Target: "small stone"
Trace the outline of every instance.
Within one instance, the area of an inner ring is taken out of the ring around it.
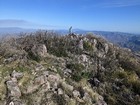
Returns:
[[[48,76],[48,80],[51,82],[58,82],[60,78],[58,75],[52,75],[52,74]]]
[[[35,77],[35,82],[33,83],[40,85],[45,83],[45,77],[42,75],[40,76],[36,78]]]
[[[58,88],[58,95],[62,95],[63,94],[63,90],[60,88]]]
[[[75,90],[73,92],[74,97],[80,97],[80,95],[79,91]]]
[[[48,71],[44,71],[43,73],[47,78],[49,76],[49,72]]]
[[[14,102],[10,102],[9,105],[15,105]]]
[[[65,69],[64,71],[64,75],[68,77],[70,77],[72,72],[73,71],[69,69]]]
[[[35,71],[40,71],[44,70],[44,68],[41,64],[37,64],[36,69],[35,67]]]
[[[73,91],[74,87],[70,85],[65,83],[66,82],[62,82],[62,86],[66,89],[70,91]]]
[[[94,82],[96,86],[99,86],[100,81],[96,78],[94,78]]]
[[[83,53],[80,57],[80,60],[83,62],[88,62],[88,59],[86,55],[84,54]]]

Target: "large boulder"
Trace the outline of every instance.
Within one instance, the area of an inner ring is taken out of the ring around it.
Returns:
[[[44,57],[47,52],[47,49],[45,45],[43,44],[36,44],[38,45],[34,45],[31,49],[31,51],[35,57],[36,56]]]
[[[8,90],[9,93],[7,94],[10,96],[19,98],[21,96],[21,92],[16,82],[15,82],[11,80],[7,81],[6,83]]]

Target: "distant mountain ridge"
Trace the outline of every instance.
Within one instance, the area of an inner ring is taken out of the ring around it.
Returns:
[[[72,32],[78,34],[86,35],[88,33],[92,33],[96,35],[96,36],[100,36],[109,41],[113,43],[122,47],[128,48],[135,52],[139,52],[140,50],[140,34],[136,34],[121,32],[117,32],[101,31],[95,31],[87,30],[77,29],[73,29]],[[9,35],[15,35],[13,36],[17,35],[22,32],[25,33],[35,32],[38,30],[36,29],[28,29],[16,27],[1,27],[0,30],[0,36],[4,36],[8,34]],[[52,30],[52,31],[62,35],[65,35],[69,33],[68,30],[64,29],[59,29],[61,30]],[[50,29],[49,31],[51,31]]]
[[[35,29],[28,29],[17,27],[0,27],[0,34],[10,34],[24,32],[33,32],[37,30]]]

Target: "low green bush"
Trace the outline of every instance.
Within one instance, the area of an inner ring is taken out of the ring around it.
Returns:
[[[41,60],[41,57],[39,56],[34,55],[32,52],[28,52],[28,54],[29,58],[38,62],[42,61]]]
[[[93,47],[91,43],[89,42],[84,41],[83,44],[83,48],[87,51],[93,51]]]

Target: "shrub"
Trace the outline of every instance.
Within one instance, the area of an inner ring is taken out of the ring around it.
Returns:
[[[64,95],[61,95],[53,94],[53,96],[52,96],[55,103],[56,101],[57,105],[66,105],[66,101]]]
[[[90,72],[82,71],[86,68],[81,64],[77,63],[73,64],[67,64],[66,66],[67,68],[72,70],[73,71],[72,75],[72,79],[78,82],[83,78],[86,78],[87,79],[91,77],[92,75],[92,73]]]
[[[107,95],[107,96],[104,97],[106,102],[110,105],[116,105],[116,101],[115,97]]]
[[[28,52],[29,58],[38,62],[41,61],[41,57],[39,56],[34,55],[32,52]]]
[[[87,51],[93,51],[93,47],[91,43],[89,42],[84,41],[83,44],[84,49]]]
[[[72,64],[67,64],[66,66],[67,68],[72,70],[75,71],[81,71],[85,68],[84,67],[82,64],[78,63],[70,63]]]
[[[140,95],[140,81],[137,80],[132,82],[133,91],[138,94]]]
[[[116,76],[118,77],[116,78],[122,79],[127,78],[127,73],[124,71],[117,71],[113,74]]]
[[[72,79],[77,82],[79,82],[82,78],[81,73],[75,73],[72,75]]]

